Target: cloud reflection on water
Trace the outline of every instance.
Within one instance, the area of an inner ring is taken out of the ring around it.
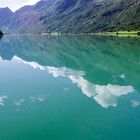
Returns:
[[[63,67],[59,68],[46,66],[42,66],[36,62],[29,62],[25,61],[22,59],[16,56],[14,56],[13,60],[15,60],[24,64],[27,64],[33,67],[33,69],[37,69],[45,71],[45,69],[48,73],[54,75],[52,76],[56,78],[59,77],[64,77],[69,78],[72,82],[73,83],[79,87],[85,95],[92,98],[99,104],[104,108],[108,108],[110,106],[116,107],[117,105],[117,101],[118,97],[122,96],[123,95],[128,95],[126,94],[131,93],[135,90],[134,89],[132,86],[122,86],[109,84],[105,85],[99,85],[91,83],[88,80],[84,79],[84,77],[85,73],[82,71],[77,71]]]
[[[4,103],[5,101],[8,97],[4,95],[5,96],[0,96],[0,106],[4,106]]]

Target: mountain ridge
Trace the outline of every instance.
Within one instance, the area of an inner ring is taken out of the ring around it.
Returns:
[[[41,0],[36,4],[32,6],[25,6],[16,11],[12,16],[7,26],[3,29],[7,31],[7,32],[24,33],[50,33],[54,32],[65,33],[82,33],[103,32],[107,31],[130,30],[139,30],[140,28],[140,0],[114,0],[116,1],[110,0],[70,0],[72,1],[64,0]]]

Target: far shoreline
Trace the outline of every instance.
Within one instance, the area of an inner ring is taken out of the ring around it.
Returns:
[[[56,32],[48,33],[5,33],[7,32],[3,33],[2,37],[4,34],[4,36],[9,35],[14,35],[16,36],[21,35],[25,36],[23,35],[30,35],[28,36],[32,35],[30,36],[35,35],[50,36],[62,36],[60,35],[65,36],[72,36],[76,35],[83,36],[87,35],[94,36],[94,35],[97,36],[111,36],[126,37],[140,37],[140,31],[119,31],[115,32],[102,32],[88,33],[60,33]]]

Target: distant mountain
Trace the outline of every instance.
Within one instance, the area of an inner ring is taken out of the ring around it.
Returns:
[[[31,33],[51,32],[72,33],[83,33],[96,32],[105,31],[128,30],[139,30],[140,28],[140,0],[41,0],[41,1],[36,4],[37,5],[30,6],[26,6],[22,8],[15,12],[15,13],[12,17],[7,27],[9,32],[17,32],[24,33],[22,32]]]
[[[33,10],[33,6],[25,6],[15,12],[10,21],[8,27],[8,31],[13,32],[29,32],[33,33],[35,29],[35,33],[38,28],[38,31],[41,25],[39,25],[39,20],[40,16],[38,12],[37,14],[37,12]],[[38,26],[38,27],[36,26],[37,24]]]
[[[8,8],[0,8],[0,27],[5,26],[7,26],[9,24],[10,20],[13,15],[13,12]]]

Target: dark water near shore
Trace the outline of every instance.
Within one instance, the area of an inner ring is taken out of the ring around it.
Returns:
[[[45,36],[4,36],[0,41],[0,140],[82,140],[140,140],[140,38],[107,37],[99,36]]]

